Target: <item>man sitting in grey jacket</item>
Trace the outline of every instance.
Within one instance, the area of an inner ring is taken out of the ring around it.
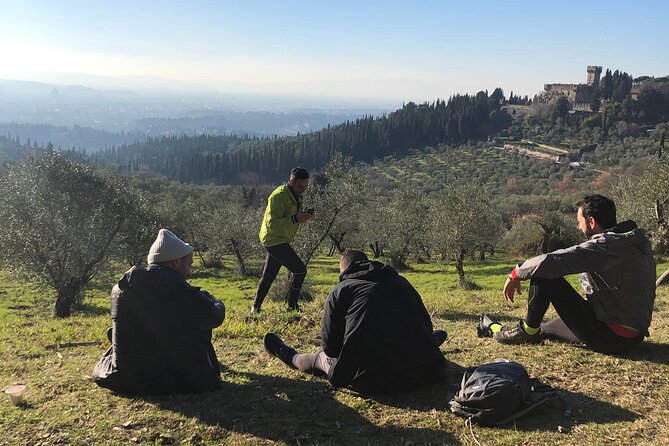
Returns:
[[[515,293],[521,294],[521,281],[529,279],[527,318],[514,327],[504,327],[483,314],[478,327],[478,336],[493,336],[497,341],[507,344],[537,343],[545,336],[571,342],[582,342],[593,350],[609,353],[621,352],[636,346],[648,335],[655,297],[655,263],[649,238],[632,220],[616,224],[616,209],[613,200],[600,195],[589,195],[578,203],[577,219],[580,229],[588,239],[584,243],[531,258],[512,270],[503,288],[504,297],[513,303]],[[584,300],[562,276],[577,273],[586,295]],[[560,318],[541,323],[551,302]]]

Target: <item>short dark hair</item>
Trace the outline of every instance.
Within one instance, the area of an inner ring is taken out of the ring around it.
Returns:
[[[352,263],[363,261],[367,261],[369,260],[365,253],[361,251],[352,249],[348,249],[341,255],[340,264],[342,271],[347,269]]]
[[[590,217],[594,218],[598,225],[605,229],[609,229],[616,225],[617,221],[616,214],[616,207],[614,201],[602,195],[595,194],[586,196],[576,204],[577,208],[581,208],[583,216],[587,219]]]
[[[309,179],[309,172],[305,169],[301,167],[296,167],[291,170],[290,178],[293,179]]]

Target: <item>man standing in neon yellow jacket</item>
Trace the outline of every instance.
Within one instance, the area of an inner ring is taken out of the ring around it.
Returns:
[[[307,222],[313,217],[313,209],[302,211],[302,196],[309,184],[309,173],[301,167],[292,168],[289,182],[277,188],[270,194],[260,231],[260,240],[267,253],[262,275],[258,285],[255,300],[250,313],[258,313],[272,283],[276,277],[281,266],[288,268],[292,274],[288,299],[288,310],[299,310],[297,303],[300,291],[306,275],[306,266],[290,245],[294,239],[299,224]]]

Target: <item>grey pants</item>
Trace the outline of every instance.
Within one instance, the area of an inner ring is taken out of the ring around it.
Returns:
[[[318,353],[307,353],[299,354],[293,359],[294,364],[300,371],[318,376],[328,377],[329,369],[336,364],[337,358],[328,357],[322,350]]]
[[[269,247],[264,246],[267,253],[261,278],[258,284],[254,305],[255,308],[260,308],[267,294],[282,265],[292,273],[290,284],[290,292],[288,298],[288,307],[296,310],[299,294],[307,272],[306,266],[288,243],[285,243]]]
[[[317,353],[305,353],[296,355],[293,360],[294,364],[300,371],[312,374],[318,376],[328,377],[330,368],[336,364],[338,358],[333,358],[326,355],[324,351],[321,351]],[[447,339],[447,335],[446,331],[439,329],[433,331],[435,342],[438,347]]]

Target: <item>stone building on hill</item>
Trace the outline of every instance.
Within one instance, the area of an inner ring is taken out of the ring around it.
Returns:
[[[585,110],[590,111],[590,100],[595,89],[598,87],[602,70],[602,66],[587,66],[587,76],[585,84],[566,84],[560,83],[544,84],[543,101],[548,102],[559,96],[565,96],[569,102],[572,109],[577,110]]]

